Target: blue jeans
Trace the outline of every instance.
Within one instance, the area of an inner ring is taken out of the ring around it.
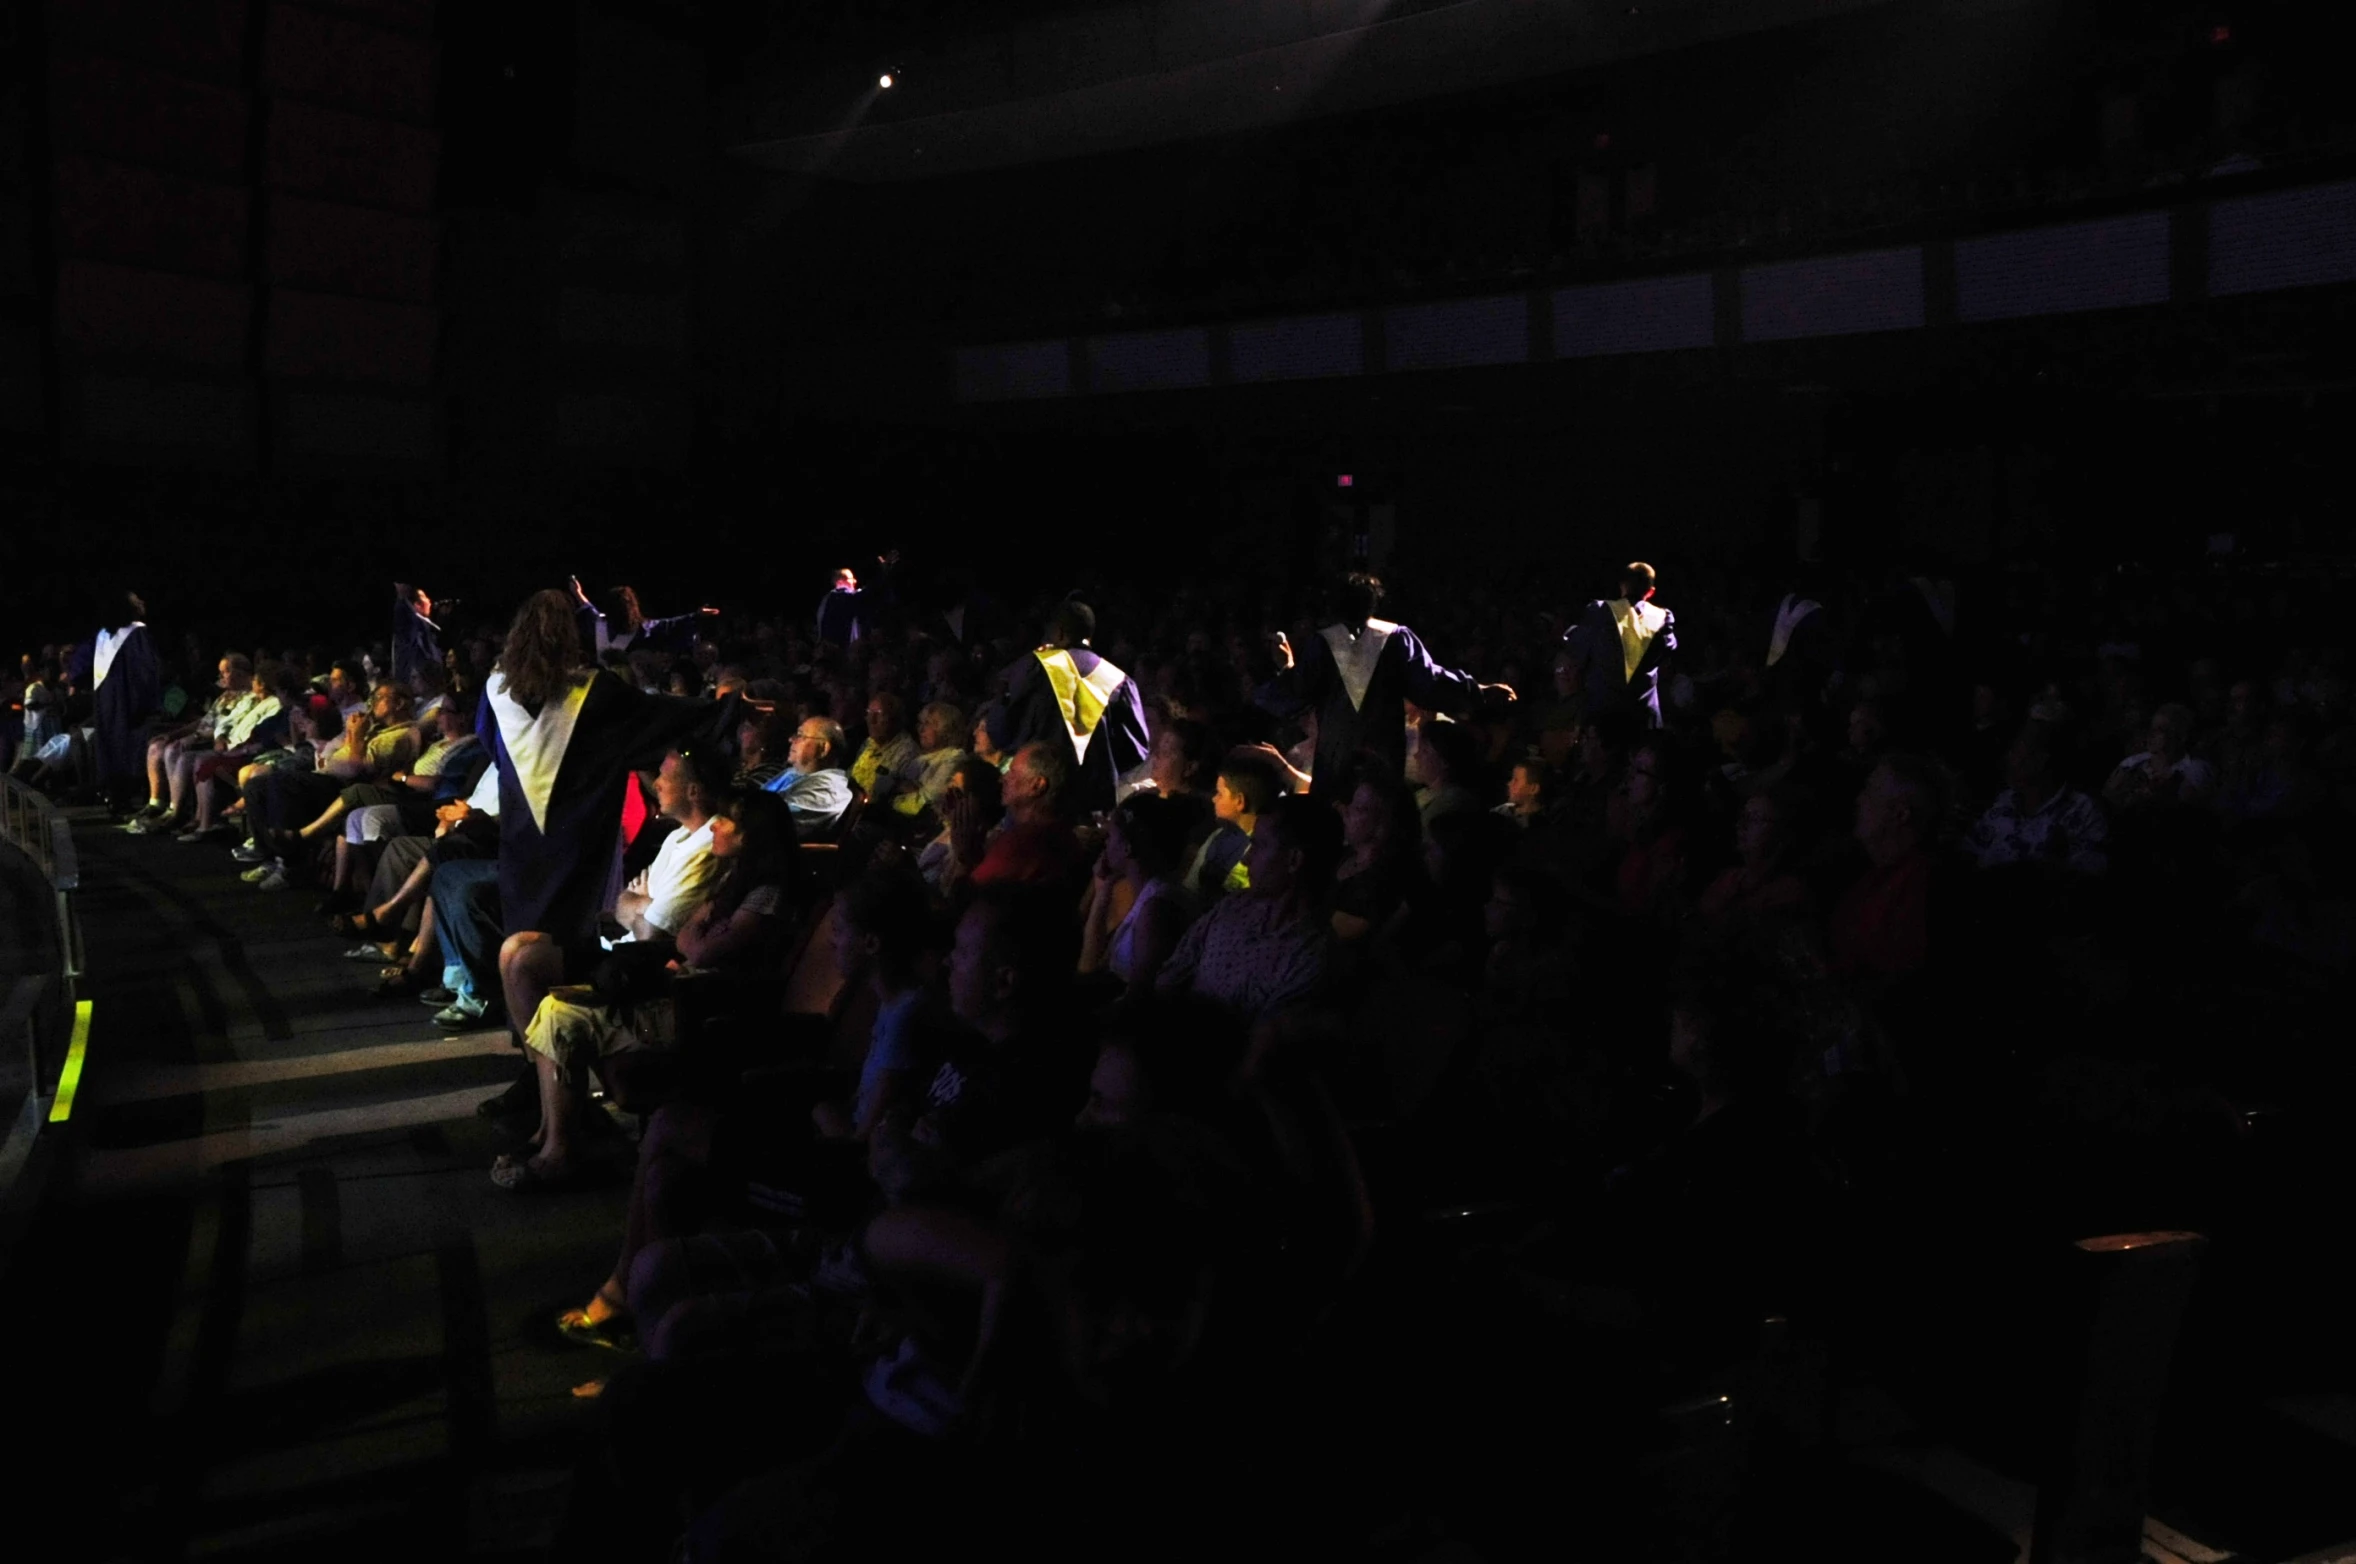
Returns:
[[[445,861],[434,870],[429,892],[434,911],[436,933],[444,961],[444,985],[461,997],[482,998],[495,1006],[499,999],[498,954],[504,939],[496,859]]]

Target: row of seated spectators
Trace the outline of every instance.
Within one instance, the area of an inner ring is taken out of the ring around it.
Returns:
[[[1108,654],[1140,682],[1152,732],[1150,775],[1105,816],[1077,816],[1068,748],[1010,742],[1001,696],[1028,617],[971,594],[940,615],[881,603],[856,622],[692,615],[661,645],[621,598],[585,636],[617,678],[735,714],[723,742],[682,741],[634,788],[604,953],[585,970],[497,918],[498,800],[466,717],[498,655],[490,638],[458,638],[444,667],[370,689],[362,657],[309,682],[227,658],[207,722],[155,734],[149,819],[245,838],[261,884],[316,878],[352,954],[455,1030],[505,1022],[530,1066],[487,1110],[516,1138],[491,1179],[519,1195],[565,1188],[614,1153],[613,1113],[641,1116],[625,1225],[562,1334],[640,1355],[601,1389],[606,1415],[575,1495],[570,1552],[651,1558],[686,1526],[693,1556],[804,1556],[880,1527],[909,1545],[995,1539],[1072,1550],[1111,1535],[1176,1556],[1233,1535],[1370,1537],[1433,1510],[1459,1535],[1505,1542],[1540,1515],[1574,1452],[1601,1526],[1655,1534],[1666,1511],[1645,1464],[1646,1411],[1755,1352],[1761,1318],[1838,1319],[1860,1215],[1965,1184],[1975,1220],[2025,1248],[2114,1215],[2119,1145],[2165,1145],[2130,1208],[2205,1220],[2213,1156],[2251,1102],[2332,1081],[2301,1030],[2347,962],[2356,746],[2341,649],[2302,636],[2304,602],[2271,579],[2213,576],[2088,592],[2076,619],[2049,612],[2058,579],[1963,590],[1928,573],[1805,585],[1776,604],[1699,570],[1692,596],[1662,593],[1687,628],[1657,730],[1591,707],[1552,603],[1497,588],[1430,596],[1418,614],[1433,646],[1522,693],[1474,711],[1408,713],[1407,762],[1309,777],[1313,727],[1266,710],[1275,605],[1201,589],[1105,593]],[[1535,1444],[1512,1433],[1529,1394],[1579,1399],[1567,1432]],[[1448,1237],[1467,1200],[1501,1209],[1505,1243],[1464,1249]],[[2103,1174],[2020,1152],[2025,1129],[2057,1127]],[[2265,602],[2287,635],[2255,647],[2227,633]]]

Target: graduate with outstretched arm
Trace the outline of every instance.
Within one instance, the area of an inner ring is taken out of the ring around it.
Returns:
[[[1409,701],[1426,710],[1454,714],[1470,711],[1493,699],[1510,702],[1518,697],[1508,685],[1483,685],[1472,674],[1437,664],[1411,628],[1372,616],[1383,595],[1379,579],[1355,571],[1342,579],[1335,598],[1336,621],[1323,627],[1297,658],[1282,632],[1273,637],[1280,673],[1256,695],[1259,706],[1285,717],[1309,708],[1317,714],[1317,736],[1310,776],[1315,789],[1345,800],[1357,759],[1369,755],[1396,777],[1406,764],[1405,705]]]
[[[421,692],[417,680],[422,669],[442,665],[438,625],[433,621],[434,601],[422,588],[406,583],[394,583],[395,602],[390,652],[393,680],[414,695]]]
[[[621,585],[606,592],[603,610],[592,601],[576,576],[570,579],[582,648],[595,665],[602,666],[607,653],[640,648],[677,652],[689,651],[699,620],[720,615],[720,609],[708,605],[684,615],[661,618],[645,618],[633,588]]]

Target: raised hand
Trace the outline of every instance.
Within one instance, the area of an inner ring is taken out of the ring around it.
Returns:
[[[1269,647],[1280,669],[1291,670],[1295,665],[1295,657],[1286,635],[1282,630],[1272,633],[1269,642]]]
[[[1479,689],[1484,695],[1499,699],[1503,704],[1512,704],[1518,702],[1518,694],[1511,686],[1503,683],[1481,684]]]

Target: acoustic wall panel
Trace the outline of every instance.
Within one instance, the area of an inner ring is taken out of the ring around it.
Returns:
[[[46,0],[54,39],[169,62],[174,69],[193,75],[235,80],[242,72],[250,0]],[[18,0],[29,6],[42,0]]]
[[[956,393],[960,401],[987,401],[1062,396],[1070,393],[1070,347],[1064,339],[961,349],[955,359]]]
[[[175,381],[92,373],[80,376],[72,399],[70,439],[80,448],[108,451],[166,450],[229,464],[250,459],[253,440],[252,391],[250,385]]]
[[[274,282],[298,288],[415,303],[433,299],[441,236],[436,219],[279,194],[269,204],[266,220],[269,275]]]
[[[273,95],[291,95],[390,118],[429,121],[434,110],[435,52],[431,40],[389,31],[318,10],[281,3],[272,6],[265,34],[262,69],[265,85]]]
[[[60,340],[70,348],[86,353],[123,357],[143,357],[214,368],[238,368],[246,362],[252,291],[243,285],[85,261],[65,261],[59,267],[56,308]]]
[[[249,193],[246,189],[96,158],[68,155],[56,159],[55,172],[59,246],[68,255],[227,279],[243,279],[247,264],[247,221]]]
[[[80,152],[231,182],[244,178],[249,104],[244,94],[229,86],[189,80],[143,65],[94,56],[80,59],[58,58],[51,71],[51,122],[59,151]]]
[[[354,204],[422,213],[432,208],[440,140],[434,132],[381,119],[367,118],[288,99],[273,103],[268,125],[267,174],[273,186]]]
[[[271,295],[266,326],[266,370],[272,377],[356,381],[389,385],[424,386],[432,381],[440,318],[433,308],[279,289]]]
[[[1127,392],[1197,387],[1209,384],[1208,332],[1202,328],[1110,335],[1092,339],[1087,343],[1090,389],[1097,392]]]
[[[2170,224],[2167,214],[2154,212],[1959,241],[1955,247],[1958,320],[1966,323],[2166,303],[2171,293]]]
[[[2356,281],[2356,181],[2222,200],[2211,207],[2209,234],[2209,293],[2221,296],[2265,290]]]
[[[1349,312],[1237,325],[1229,331],[1229,375],[1235,382],[1264,382],[1357,375],[1364,371],[1364,333],[1360,317]]]
[[[1520,294],[1399,307],[1386,311],[1384,318],[1388,367],[1395,370],[1451,368],[1526,362],[1529,355],[1528,300]]]
[[[1746,341],[1768,341],[1921,328],[1924,316],[1921,248],[1911,246],[1746,268],[1740,278],[1743,335]]]
[[[559,298],[558,336],[561,341],[582,345],[650,351],[684,358],[688,336],[684,301],[676,296],[633,294],[574,287],[564,289]]]
[[[1709,348],[1715,341],[1715,310],[1711,277],[1701,274],[1559,289],[1554,296],[1555,351],[1564,358]]]
[[[440,412],[436,401],[296,388],[286,393],[278,403],[275,436],[285,453],[320,458],[428,464],[439,460],[442,448]]]

